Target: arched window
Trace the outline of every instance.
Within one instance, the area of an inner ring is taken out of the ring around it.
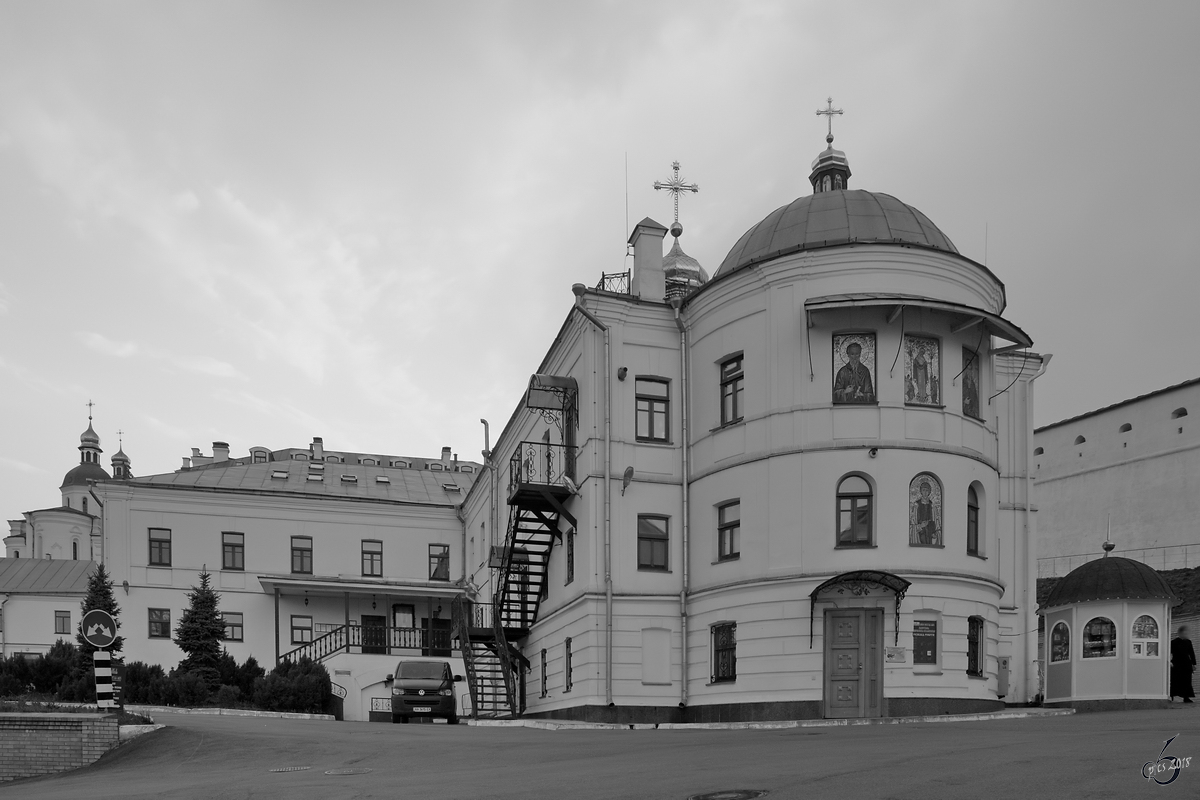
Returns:
[[[1117,656],[1116,648],[1117,644],[1116,629],[1113,621],[1105,617],[1097,617],[1090,620],[1084,628],[1082,644],[1082,655],[1083,659],[1113,657]]]
[[[82,500],[82,510],[86,515],[88,512],[88,500],[85,496]]]
[[[978,496],[974,487],[969,487],[967,495],[967,554],[980,556],[979,545],[980,521],[980,513]]]
[[[1051,663],[1066,662],[1070,660],[1070,640],[1069,627],[1065,622],[1059,621],[1054,626],[1051,633],[1050,642],[1050,659]]]
[[[831,188],[831,179],[829,175],[825,175],[822,180],[822,190],[828,192]]]
[[[79,556],[79,548],[78,541],[72,541],[72,556],[73,560],[78,560]]]
[[[1157,621],[1152,615],[1141,615],[1135,619],[1131,629],[1131,646],[1130,655],[1135,658],[1157,658],[1161,657],[1160,648],[1160,629]]]
[[[1082,435],[1079,435],[1075,439],[1073,444],[1078,445],[1086,442],[1086,438]]]
[[[1171,419],[1176,419],[1184,417],[1188,415],[1188,411],[1185,407],[1181,407],[1174,410],[1171,414]]]
[[[1129,423],[1125,423],[1120,426],[1119,431],[1123,433],[1130,432],[1132,429],[1132,425]]]
[[[873,545],[872,534],[873,523],[872,514],[872,506],[873,494],[871,486],[864,477],[857,475],[850,475],[841,480],[837,488],[837,503],[838,525],[837,545],[846,547],[859,546],[869,546]]]
[[[363,458],[360,463],[364,465],[371,465],[373,466],[377,464],[376,460],[372,458]]]
[[[910,483],[909,500],[910,545],[919,546],[942,546],[942,487],[938,478],[930,473],[919,473]]]
[[[837,174],[834,179],[834,188],[839,190],[844,188],[843,185],[843,179],[841,175]]]

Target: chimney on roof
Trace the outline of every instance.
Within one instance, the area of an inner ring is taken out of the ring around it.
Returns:
[[[451,460],[451,447],[446,446],[441,449],[441,461],[447,463]]]
[[[199,448],[192,447],[192,451],[191,462],[194,467],[198,467],[210,464],[213,460],[212,457],[203,456]]]
[[[191,468],[191,459],[188,457],[182,457],[182,469],[186,470]]]
[[[228,443],[220,441],[214,441],[212,444],[213,458],[213,462],[217,463],[227,461],[229,458],[229,447]]]
[[[631,283],[631,294],[647,301],[663,302],[666,294],[665,277],[663,266],[663,243],[667,229],[648,216],[636,225],[628,241],[634,247],[634,265]]]
[[[313,460],[320,461],[324,461],[324,456],[323,441],[322,437],[314,437],[311,448]]]

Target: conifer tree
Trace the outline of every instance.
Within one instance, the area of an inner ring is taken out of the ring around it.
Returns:
[[[192,591],[188,594],[189,606],[183,613],[175,632],[174,642],[187,655],[179,665],[179,672],[191,672],[206,668],[216,671],[218,667],[225,633],[224,621],[218,610],[220,596],[210,585],[210,574],[203,570],[200,574],[200,586],[192,586]]]
[[[81,604],[81,616],[94,609],[104,610],[112,616],[119,631],[121,626],[120,619],[120,609],[116,602],[113,590],[114,583],[102,562],[89,578],[87,592]],[[98,648],[84,640],[81,626],[76,632],[77,662],[79,669],[91,671],[93,662],[93,654]],[[116,654],[123,650],[123,637],[117,636],[114,642],[106,649]]]

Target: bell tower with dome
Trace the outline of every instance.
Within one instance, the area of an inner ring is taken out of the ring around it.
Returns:
[[[99,435],[93,430],[91,410],[89,401],[88,427],[80,436],[80,463],[65,474],[61,487],[63,506],[88,512],[89,494],[89,482],[108,480],[112,477],[100,464],[101,449]]]

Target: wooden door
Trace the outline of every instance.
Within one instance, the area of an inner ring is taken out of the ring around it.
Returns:
[[[387,621],[384,615],[364,615],[362,617],[362,653],[367,654],[387,654]]]
[[[824,664],[825,686],[825,718],[850,718],[877,717],[881,715],[882,662],[882,611],[878,609],[829,609],[825,615],[825,649]]]

